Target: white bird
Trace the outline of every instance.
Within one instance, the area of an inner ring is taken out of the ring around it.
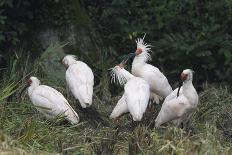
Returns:
[[[183,81],[183,85],[180,89],[180,86],[178,91],[178,89],[175,89],[171,94],[166,97],[164,102],[158,115],[155,121],[156,128],[163,124],[172,121],[178,126],[184,121],[186,120],[193,110],[197,107],[198,103],[198,95],[192,83],[193,77],[193,71],[189,69],[185,69],[181,74],[181,80]]]
[[[137,77],[134,76],[126,70],[124,69],[123,64],[121,64],[114,67],[111,72],[112,80],[114,82],[118,81],[120,85],[124,85],[124,93],[123,95],[113,110],[110,116],[110,118],[115,119],[119,118],[122,114],[129,112],[130,112],[134,121],[141,121],[142,117],[146,110],[148,104],[150,93],[150,89],[149,85],[144,79]]]
[[[68,86],[76,100],[79,100],[80,103],[82,108],[86,108],[91,106],[92,104],[93,89],[94,83],[94,77],[93,73],[91,69],[88,65],[81,61],[77,61],[75,56],[73,55],[68,55],[63,58],[62,62],[67,69],[66,72],[66,81]]]
[[[29,88],[28,89],[28,93],[29,97],[32,102],[36,107],[36,109],[42,113],[48,118],[54,118],[61,115],[64,115],[68,121],[72,124],[77,124],[79,121],[79,116],[69,104],[62,94],[53,88],[45,85],[40,85],[40,81],[35,77],[34,78],[33,76],[29,78],[28,83]]]
[[[166,97],[167,96],[172,92],[172,89],[167,79],[163,74],[158,68],[151,65],[146,62],[149,60],[151,60],[151,57],[149,53],[151,50],[150,45],[149,45],[144,42],[144,38],[139,38],[136,40],[137,46],[137,48],[135,53],[130,53],[126,61],[131,57],[134,57],[134,59],[132,63],[132,73],[134,76],[143,78],[149,83],[151,91],[151,97],[157,103],[159,103],[159,100]]]

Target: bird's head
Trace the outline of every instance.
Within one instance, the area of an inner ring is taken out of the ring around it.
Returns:
[[[40,81],[37,77],[31,76],[27,81],[27,85],[29,86],[34,85],[40,85]]]
[[[63,61],[61,61],[63,65],[67,68],[72,64],[76,62],[77,59],[75,55],[67,55],[61,60]]]
[[[23,92],[25,92],[25,91],[29,86],[33,85],[38,86],[36,85],[40,85],[40,83],[39,79],[33,76],[32,76],[26,80],[26,84],[24,88],[22,90],[20,94],[21,99],[22,97]]]
[[[135,52],[131,53],[130,52],[125,60],[126,61],[127,61],[131,58],[138,57],[144,58],[143,59],[145,62],[149,60],[151,60],[151,54],[150,56],[151,49],[151,45],[148,44],[144,42],[144,40],[146,33],[143,38],[138,38],[136,41],[137,47]]]
[[[111,82],[117,83],[117,81],[120,85],[124,85],[126,82],[127,81],[123,74],[124,69],[125,71],[124,67],[126,62],[124,61],[121,62],[121,63],[117,65],[110,69],[111,71]]]
[[[188,81],[192,81],[193,79],[193,75],[194,71],[190,69],[185,69],[185,71],[184,69],[180,75],[179,88],[178,87],[177,98],[179,96],[179,92],[181,87],[183,83],[184,82]]]
[[[184,83],[184,81],[188,81],[193,79],[193,75],[194,71],[190,69],[187,69],[183,70],[183,71],[180,76],[180,78]]]

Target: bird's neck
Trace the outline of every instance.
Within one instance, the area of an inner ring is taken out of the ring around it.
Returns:
[[[142,65],[146,64],[147,60],[148,59],[146,55],[137,55],[134,59],[132,65]]]
[[[138,68],[144,65],[145,65],[147,60],[146,60],[145,56],[136,56],[133,61],[132,64],[132,68]]]
[[[77,61],[75,60],[69,60],[68,65],[69,66],[77,63]]]
[[[31,84],[28,89],[28,95],[30,96],[32,94],[33,90],[39,86],[39,84],[35,83],[37,84]]]
[[[131,74],[131,73],[124,69],[121,69],[120,71],[124,78],[128,81],[132,78],[135,76]]]
[[[198,96],[196,91],[192,83],[192,80],[188,80],[188,81],[183,82],[183,93],[186,98],[188,98],[188,99],[192,104],[196,104],[197,101],[198,103]]]

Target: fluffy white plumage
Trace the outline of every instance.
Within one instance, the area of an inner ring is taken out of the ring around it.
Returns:
[[[122,67],[118,66],[115,66],[112,70],[111,75],[114,82],[116,82],[117,79],[121,85],[125,84],[124,89],[124,93],[120,100],[118,102],[116,106],[110,116],[110,118],[114,119],[120,116],[124,113],[129,112],[132,116],[134,121],[141,121],[142,117],[146,110],[148,104],[150,93],[150,88],[148,83],[144,80],[142,78],[136,77],[131,74]]]
[[[146,63],[149,60],[151,60],[149,52],[151,52],[151,50],[150,45],[149,45],[144,42],[144,38],[140,38],[136,40],[137,45],[137,49],[135,53],[136,55],[133,61],[132,66],[132,74],[136,76],[136,77],[140,77],[143,78],[149,83],[151,91],[151,96],[155,97],[156,100],[160,98],[164,98],[169,95],[172,91],[172,89],[166,77],[160,71],[158,68]]]
[[[188,118],[188,117],[191,113],[197,106],[198,102],[198,95],[192,83],[193,75],[193,71],[189,69],[187,69],[182,72],[181,76],[183,81],[183,85],[180,90],[179,96],[177,98],[177,93],[178,89],[175,89],[171,94],[166,97],[161,109],[156,119],[156,127],[158,127],[163,124],[167,122],[173,121],[176,125],[181,125],[179,124]]]
[[[30,85],[28,89],[28,94],[32,103],[36,106],[37,110],[44,114],[47,118],[54,118],[60,115],[64,115],[69,122],[73,124],[75,124],[79,122],[79,118],[77,113],[74,110],[69,104],[62,94],[53,88],[45,85],[40,85],[40,81],[35,77],[30,77],[29,82]]]
[[[62,61],[63,63],[66,67],[67,68],[66,73],[66,81],[68,86],[72,93],[76,100],[77,99],[78,99],[82,107],[83,108],[90,107],[92,104],[93,89],[94,83],[94,77],[93,73],[91,69],[88,65],[81,61],[77,61],[75,56],[73,55],[68,55],[64,57]]]

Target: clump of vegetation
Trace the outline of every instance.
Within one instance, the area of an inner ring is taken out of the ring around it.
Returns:
[[[115,87],[109,83],[109,76],[106,70],[110,63],[105,64],[100,62],[93,68],[102,76],[97,76],[93,105],[99,112],[106,123],[97,122],[96,120],[84,117],[83,113],[77,109],[76,103],[64,88],[58,87],[60,83],[54,81],[49,83],[49,77],[41,68],[41,59],[37,59],[33,65],[29,62],[22,60],[29,58],[19,57],[11,66],[11,72],[6,72],[0,86],[0,124],[0,151],[9,151],[23,153],[33,153],[54,154],[58,153],[77,154],[173,154],[228,154],[232,153],[232,103],[232,96],[229,87],[206,85],[200,95],[200,102],[198,108],[183,129],[177,128],[170,124],[163,129],[154,129],[154,119],[160,106],[155,107],[156,110],[145,115],[145,119],[140,123],[134,124],[129,114],[122,118],[120,123],[115,123],[109,119],[109,115],[120,96],[120,94],[118,90],[110,91]],[[38,112],[29,100],[27,96],[23,95],[20,99],[20,91],[24,83],[24,77],[31,72],[36,75],[42,77],[42,82],[50,85],[61,91],[68,99],[70,103],[78,113],[81,119],[81,123],[73,126],[60,120],[48,120]],[[23,69],[16,71],[19,64]],[[63,46],[52,46],[61,48]],[[11,81],[20,81],[15,83]]]

